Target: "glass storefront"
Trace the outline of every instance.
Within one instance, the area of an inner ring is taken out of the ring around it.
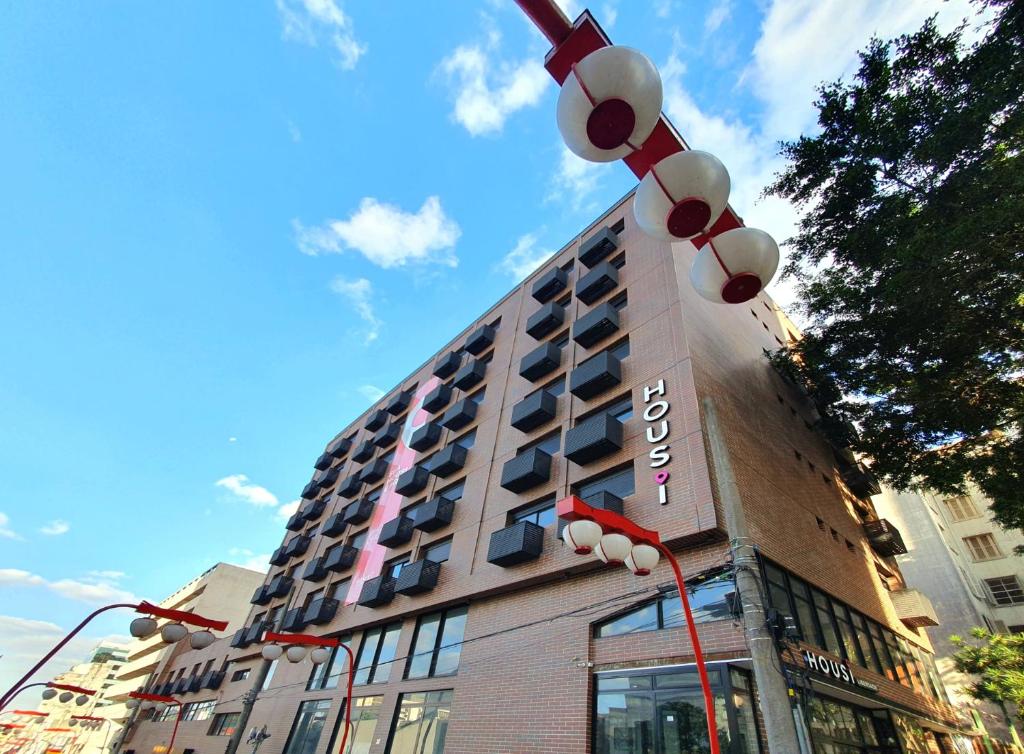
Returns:
[[[869,710],[820,696],[815,696],[807,703],[807,717],[815,754],[902,754],[896,730],[888,710]]]
[[[704,754],[710,751],[703,698],[696,669],[692,666],[599,674],[595,677],[594,754]],[[709,667],[708,672],[714,697],[719,746],[723,754],[760,754],[749,676],[744,670],[723,664]]]

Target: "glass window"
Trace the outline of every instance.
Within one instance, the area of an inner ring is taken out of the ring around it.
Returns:
[[[875,650],[883,670],[883,674],[890,679],[895,679],[895,667],[894,662],[889,653],[888,648],[884,640],[881,627],[872,621],[867,621],[869,630]]]
[[[264,691],[268,689],[271,683],[275,673],[278,664],[278,660],[274,660],[269,667],[268,671],[261,688]]]
[[[607,349],[608,353],[620,360],[624,359],[630,355],[629,339],[627,338]]]
[[[850,662],[864,666],[863,659],[859,656],[859,651],[847,610],[846,606],[836,600],[832,600],[833,611],[844,655]]]
[[[357,670],[354,679],[354,684],[359,685],[386,682],[389,678],[391,670],[391,664],[394,659],[401,628],[401,623],[397,622],[384,626],[380,626],[369,629],[364,633],[356,661]]]
[[[610,299],[608,303],[616,310],[620,311],[626,307],[628,303],[628,297],[627,292],[625,290]]]
[[[552,338],[550,342],[559,348],[562,348],[569,343],[569,334],[568,329],[559,335]]]
[[[346,578],[335,583],[331,588],[331,597],[340,601],[344,601],[348,593],[351,579],[350,578]]]
[[[676,593],[671,593],[596,624],[595,635],[599,638],[652,630],[685,626],[685,616],[680,599]],[[727,619],[732,616],[735,587],[730,577],[721,577],[687,588],[688,599],[695,624]]]
[[[534,448],[538,448],[546,453],[550,455],[557,453],[560,447],[561,436],[559,430],[545,437],[539,439],[521,447],[518,452],[523,453]]]
[[[213,716],[213,710],[216,705],[216,700],[208,700],[204,701],[188,703],[183,706],[181,712],[181,719],[184,721],[201,721],[209,719]]]
[[[476,429],[473,429],[454,440],[452,444],[458,445],[468,450],[472,448],[475,442],[476,433]]]
[[[452,690],[404,693],[399,696],[398,707],[393,727],[386,750],[386,754],[442,754],[451,710]]]
[[[868,630],[866,621],[864,617],[858,613],[851,611],[852,620],[858,644],[860,646],[861,654],[864,659],[864,666],[877,673],[882,674],[883,670]]]
[[[231,681],[235,682],[244,680],[248,678],[251,672],[251,668],[246,668],[234,672],[231,677]]]
[[[562,395],[565,390],[565,376],[563,375],[554,380],[541,388],[539,390],[544,390],[556,397]],[[528,395],[532,395],[539,391],[533,391]]]
[[[625,469],[617,470],[577,484],[573,485],[574,494],[585,501],[599,492],[610,492],[623,500],[635,493],[635,486],[634,471],[632,466]]]
[[[287,740],[284,750],[284,754],[315,754],[320,737],[331,703],[329,699],[304,701],[300,705]]]
[[[973,560],[978,561],[986,560],[1001,557],[1002,554],[991,532],[979,535],[962,538],[964,542],[967,546]]]
[[[367,538],[367,531],[364,530],[352,536],[347,543],[350,546],[359,550],[362,550]]]
[[[839,642],[837,638],[836,630],[828,600],[822,593],[812,589],[812,596],[815,607],[818,620],[822,633],[824,641],[824,649],[840,657],[841,653]]]
[[[436,563],[443,563],[449,560],[452,541],[450,538],[444,541],[433,543],[424,548],[421,555],[422,559],[429,560]]]
[[[599,638],[656,629],[658,628],[658,602],[652,602],[604,622],[598,624],[596,634]]]
[[[372,744],[377,721],[379,717],[382,700],[382,696],[367,696],[352,699],[352,710],[351,717],[352,727],[345,750],[337,754],[367,754]],[[343,718],[339,716],[340,724],[344,725]],[[338,739],[340,747],[340,736]]]
[[[419,619],[413,642],[413,649],[406,668],[406,678],[420,678],[455,674],[458,667],[467,616],[468,608],[464,606],[424,616]]]
[[[461,480],[461,481],[442,490],[437,494],[453,501],[459,501],[463,496],[465,484],[465,480]]]
[[[390,561],[385,565],[383,573],[386,573],[390,578],[394,579],[398,578],[403,567],[409,563],[409,556],[404,556]]]
[[[1024,593],[1016,576],[1012,575],[987,579],[984,580],[996,603],[1000,605],[1008,605],[1024,603]]]
[[[485,396],[486,387],[480,389],[468,397],[471,401],[479,405],[483,400]]]
[[[348,653],[340,647],[333,647],[328,662],[313,666],[306,690],[316,690],[333,689],[338,687],[341,677],[348,672]],[[351,645],[351,635],[339,636],[340,643],[347,645]]]
[[[238,711],[233,713],[224,713],[215,715],[211,726],[207,735],[216,736],[229,736],[233,735],[236,729],[240,716]]]
[[[979,514],[972,500],[966,496],[947,497],[944,501],[954,521],[962,521],[977,517]]]
[[[816,619],[816,615],[809,588],[805,582],[789,574],[789,581],[801,637],[806,642],[819,647],[823,645],[823,640]]]
[[[523,521],[529,521],[543,527],[549,526],[555,522],[557,518],[555,512],[555,496],[549,496],[538,502],[511,514],[511,523],[517,523]]]

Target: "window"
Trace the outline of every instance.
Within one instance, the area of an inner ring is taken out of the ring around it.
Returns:
[[[595,637],[602,638],[625,634],[685,626],[685,614],[677,592],[672,592],[601,622],[595,626]],[[698,584],[687,585],[687,597],[695,623],[703,623],[731,618],[736,587],[726,573]]]
[[[235,682],[244,680],[248,678],[251,672],[251,668],[245,668],[234,672],[231,677],[231,682]]]
[[[437,493],[439,495],[453,501],[457,501],[462,499],[465,485],[465,481],[464,479],[446,488]]]
[[[382,572],[392,579],[396,579],[398,578],[403,567],[410,562],[408,556],[402,556],[404,557],[397,558],[386,563]]]
[[[557,453],[560,447],[561,434],[558,430],[553,433],[520,447],[518,453],[521,454],[534,448],[538,448],[546,453],[550,455]]]
[[[178,713],[178,707],[174,705],[168,705],[165,709],[159,712],[154,710],[151,718],[153,722],[164,722],[170,720],[175,719]]]
[[[608,303],[617,311],[620,311],[626,307],[628,302],[627,292],[625,290],[610,299]]]
[[[380,626],[369,629],[364,633],[356,662],[357,669],[355,674],[354,683],[358,685],[386,682],[390,676],[391,668],[391,663],[394,659],[401,630],[401,623],[397,622],[384,626]]]
[[[347,672],[348,653],[336,646],[331,649],[331,653],[327,662],[318,665],[314,665],[306,687],[306,691],[338,688],[340,677]],[[338,637],[341,643],[348,645],[351,641],[351,635],[346,635]]]
[[[569,331],[567,330],[560,334],[553,337],[549,342],[553,344],[559,348],[562,348],[569,343]]]
[[[335,583],[331,588],[330,593],[331,597],[340,601],[344,601],[349,591],[351,579],[350,578],[346,578]]]
[[[445,562],[449,559],[452,541],[450,538],[440,542],[433,543],[423,548],[421,555],[422,559],[429,560],[436,563],[441,563]]]
[[[630,350],[628,338],[626,338],[606,350],[611,355],[620,360],[624,359],[629,356]]]
[[[351,716],[352,728],[345,751],[337,754],[367,754],[372,744],[377,720],[379,716],[382,702],[382,696],[367,696],[352,699],[352,711]],[[339,714],[339,722],[343,725],[343,717]]]
[[[455,439],[452,444],[459,445],[467,450],[472,448],[475,442],[476,429],[469,430],[470,431]]]
[[[1007,576],[985,579],[985,582],[997,604],[1002,605],[1007,605],[1020,604],[1024,603],[1024,592],[1016,576],[1011,575]]]
[[[367,537],[367,531],[365,530],[352,536],[346,544],[359,550],[362,550]]]
[[[424,752],[439,754],[444,751],[448,720],[451,713],[452,690],[404,693],[399,696],[397,712],[386,750],[386,754],[417,754]]]
[[[213,710],[216,705],[216,700],[205,700],[207,701],[194,702],[183,705],[181,712],[181,720],[186,721],[203,721],[211,718],[213,714]]]
[[[278,664],[278,660],[273,660],[269,668],[265,679],[261,687],[261,691],[265,691],[269,688]]]
[[[392,449],[380,456],[379,459],[389,464],[391,463],[394,457],[394,449]],[[376,493],[376,497],[375,499],[380,497],[380,493],[379,489]]]
[[[944,502],[949,510],[951,516],[954,521],[963,521],[980,516],[977,509],[970,498],[966,496],[957,496],[955,497],[945,498]]]
[[[574,268],[575,259],[570,258],[566,263],[561,266],[561,269],[567,272],[571,272]]]
[[[556,302],[559,306],[566,307],[570,304],[571,300],[571,292],[566,292],[562,297],[556,300]]]
[[[979,535],[966,537],[963,540],[970,552],[972,559],[976,561],[986,560],[999,557],[1002,555],[991,532]]]
[[[625,225],[624,218],[621,218],[614,223],[614,224],[610,226],[610,230],[617,234],[623,233]]]
[[[620,269],[624,266],[626,262],[625,257],[625,253],[623,252],[618,255],[610,260],[609,259],[609,263],[616,269]]]
[[[482,388],[477,391],[468,397],[471,401],[478,405],[482,402],[485,396],[485,392],[486,388]]]
[[[549,496],[518,511],[513,512],[510,516],[512,523],[517,523],[523,521],[529,521],[542,527],[546,527],[556,522],[555,505],[556,505],[555,496]]]
[[[544,390],[556,397],[562,395],[565,390],[565,376],[563,375],[541,387],[529,393],[526,397],[530,397],[540,391]]]
[[[331,704],[329,699],[320,700],[304,701],[300,705],[284,748],[284,754],[315,754],[318,744]]]
[[[236,712],[234,713],[222,713],[214,716],[212,724],[207,735],[216,736],[229,736],[233,735],[236,729],[241,713]]]
[[[406,670],[406,679],[453,675],[457,672],[466,622],[468,608],[464,606],[423,616],[419,619],[413,641],[413,648]]]
[[[501,317],[499,316],[493,321],[488,325],[496,331],[500,329],[501,323]]]
[[[585,501],[600,492],[608,492],[624,500],[635,492],[635,482],[633,468],[631,464],[628,468],[613,471],[573,485],[573,493]]]

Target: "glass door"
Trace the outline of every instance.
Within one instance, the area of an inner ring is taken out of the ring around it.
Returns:
[[[657,754],[705,754],[710,750],[704,701],[702,694],[689,692],[659,692],[656,697],[659,746]],[[724,752],[730,751],[729,722],[724,699],[716,698],[716,720],[720,749]]]

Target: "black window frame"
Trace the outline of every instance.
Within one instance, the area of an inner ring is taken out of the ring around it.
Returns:
[[[364,685],[368,686],[378,683],[387,683],[391,676],[394,663],[397,658],[393,657],[382,664],[388,665],[388,677],[382,680],[377,680],[377,676],[380,669],[380,656],[388,635],[393,631],[397,631],[396,648],[401,636],[402,621],[401,620],[369,627],[363,631],[358,652],[355,659],[354,685]],[[365,681],[359,681],[358,676],[363,668],[362,661],[364,652],[367,648],[367,639],[370,634],[376,631],[377,635],[376,645],[373,650],[373,659],[369,665]]]
[[[458,660],[454,670],[449,673],[436,674],[436,668],[438,659],[442,648],[446,649],[452,646],[459,646],[459,660],[461,660],[461,647],[464,642],[464,636],[465,626],[468,621],[468,605],[459,605],[440,611],[436,611],[420,616],[417,621],[403,675],[403,680],[420,680],[430,678],[453,677],[458,674]],[[424,622],[435,618],[439,617],[432,648],[417,651],[417,645]],[[453,618],[464,617],[463,628],[463,638],[457,642],[443,645],[446,623]],[[431,655],[427,674],[411,676],[410,673],[416,658],[426,655],[429,651]]]

